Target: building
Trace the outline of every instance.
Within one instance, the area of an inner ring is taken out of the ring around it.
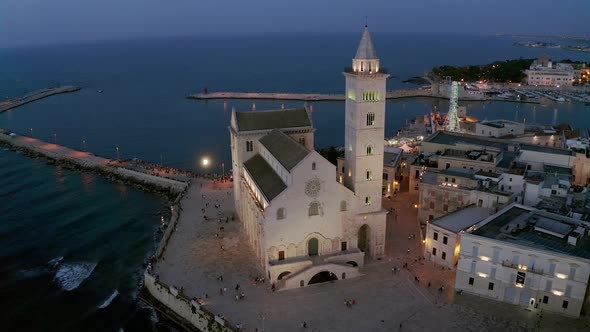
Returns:
[[[278,290],[301,287],[318,282],[355,277],[359,275],[359,267],[363,266],[366,255],[372,259],[379,259],[385,252],[385,224],[387,211],[382,208],[382,180],[384,157],[385,84],[388,75],[382,72],[368,29],[365,27],[352,67],[345,71],[347,97],[346,106],[345,141],[346,147],[343,178],[338,177],[337,168],[313,149],[314,130],[310,115],[306,109],[283,110],[260,112],[232,112],[230,129],[236,210],[261,265]]]
[[[477,207],[486,208],[489,212],[494,213],[501,209],[505,205],[513,201],[513,193],[500,190],[496,182],[492,181],[486,176],[479,176],[477,171],[473,170],[457,169],[452,168],[450,169],[438,170],[428,169],[422,176],[419,189],[418,219],[421,224],[425,224],[445,215],[463,208],[474,203]]]
[[[474,134],[478,136],[497,137],[514,136],[523,135],[525,131],[525,127],[524,123],[522,123],[506,120],[492,120],[488,121],[477,122],[475,125]]]
[[[489,209],[478,207],[472,204],[449,214],[435,219],[427,224],[425,238],[425,248],[424,257],[429,260],[446,267],[454,269],[458,261],[459,255],[461,233],[490,215]]]
[[[400,178],[401,174],[403,150],[401,148],[391,147],[384,147],[383,176],[383,187],[382,187],[384,195],[390,195],[400,190]]]
[[[584,150],[575,153],[575,158],[573,162],[573,168],[572,166],[573,176],[572,180],[574,185],[583,186],[590,185],[590,160],[588,150]]]
[[[471,232],[466,232],[461,235],[460,253],[456,276],[456,289],[496,300],[574,317],[579,317],[586,296],[590,269],[590,238],[588,234],[590,223],[516,204],[511,204],[499,212],[476,224]]]
[[[531,64],[530,68],[525,71],[527,78],[527,85],[546,86],[572,86],[574,79],[574,70],[571,64],[563,63],[554,63],[546,56],[542,56]]]

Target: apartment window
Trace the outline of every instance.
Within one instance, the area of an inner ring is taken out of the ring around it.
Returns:
[[[564,300],[562,304],[562,308],[565,309],[569,308],[568,307],[569,302],[566,300]]]
[[[284,260],[285,258],[285,252],[283,251],[279,251],[278,254],[278,258],[279,262],[280,260]]]
[[[373,155],[373,147],[369,145],[368,147],[367,145],[367,155]]]
[[[434,218],[434,216],[433,215],[429,215],[428,220],[430,223]]]
[[[545,292],[550,292],[552,289],[552,280],[548,280],[546,281]]]
[[[544,296],[542,300],[542,303],[547,304],[549,299],[548,296]]]
[[[383,180],[386,180],[387,182],[388,178],[388,173],[383,173]]]
[[[279,208],[277,211],[277,220],[281,220],[285,218],[285,208]]]
[[[312,170],[316,170],[316,164],[314,161],[312,164]]]
[[[566,285],[566,287],[564,295],[566,297],[571,297],[572,287],[572,285]]]
[[[445,204],[443,206],[443,211],[448,212],[448,206],[449,205]]]
[[[346,251],[347,249],[347,243],[346,241],[342,241],[341,244],[341,251]]]
[[[345,166],[343,166],[342,169],[342,173],[345,173]]]
[[[371,126],[375,125],[375,113],[369,112],[371,113],[367,113],[366,120],[366,124],[367,126]]]
[[[494,288],[494,284],[493,282],[489,282],[488,286],[488,290],[493,290]]]
[[[446,260],[446,252],[442,252],[441,258],[444,260]]]
[[[576,267],[570,267],[570,271],[568,277],[569,280],[573,280],[575,279],[576,271]]]
[[[419,179],[420,177],[420,170],[415,170],[415,179]],[[590,184],[590,178],[588,179],[589,181]]]
[[[249,152],[253,151],[253,141],[246,141],[246,148],[247,152]]]
[[[372,172],[371,170],[367,170],[366,173],[366,180],[372,180]]]
[[[447,177],[445,177],[445,182],[448,182],[449,180],[449,178]]]
[[[473,257],[477,257],[478,255],[478,248],[477,246],[473,246],[472,249],[472,255]]]
[[[512,178],[510,176],[509,181],[510,182],[512,182]]]
[[[443,244],[447,244],[448,242],[448,237],[447,236],[443,236]]]
[[[453,183],[455,183],[456,179],[454,178],[452,178],[451,181]]]
[[[517,272],[516,281],[517,282],[515,282],[517,286],[524,286],[525,282],[526,274],[523,272]]]
[[[471,263],[470,271],[472,274],[475,273],[476,267],[476,263],[477,262],[473,261]]]
[[[431,201],[429,204],[430,209],[434,209],[435,208],[435,204],[434,201]]]
[[[554,195],[558,194],[557,193],[557,191],[555,190],[551,190],[551,194]]]
[[[497,270],[496,267],[492,267],[491,269],[490,278],[495,279]]]
[[[438,233],[436,232],[434,232],[433,237],[433,238],[436,242],[438,239]]]
[[[555,273],[556,265],[555,263],[551,263],[549,269],[549,275],[554,275]]]
[[[432,251],[433,256],[436,256],[437,248],[433,248]]]
[[[493,254],[493,261],[494,263],[498,263],[499,262],[499,258],[500,252],[498,249],[494,249]]]
[[[470,277],[468,283],[470,285],[474,285],[474,278],[472,277]]]
[[[513,266],[517,266],[519,263],[519,257],[518,255],[514,255],[512,259],[512,264]]]
[[[446,169],[449,169],[450,167],[450,163],[446,163]]]
[[[482,207],[483,205],[483,201],[484,200],[480,199],[478,201],[478,207]]]

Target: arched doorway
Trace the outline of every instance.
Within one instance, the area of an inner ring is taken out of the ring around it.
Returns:
[[[337,276],[335,274],[328,271],[322,271],[313,276],[308,283],[308,285],[325,282],[331,281],[338,280]]]
[[[290,271],[287,271],[283,272],[280,274],[279,275],[277,278],[277,280],[281,280],[286,276],[291,273]]]
[[[366,253],[368,253],[370,248],[370,230],[369,226],[365,224],[359,229],[358,234],[358,241],[357,245],[360,250]]]
[[[317,256],[319,252],[319,242],[317,238],[311,238],[308,242],[308,255],[311,256]]]

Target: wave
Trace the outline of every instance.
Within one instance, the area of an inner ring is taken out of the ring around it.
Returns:
[[[84,280],[89,277],[97,265],[97,263],[85,262],[79,262],[75,263],[65,263],[59,266],[59,268],[55,275],[54,280],[66,291],[71,291],[79,287]]]
[[[118,290],[116,290],[99,306],[98,307],[99,309],[103,309],[109,306],[114,299],[116,298],[119,293]]]

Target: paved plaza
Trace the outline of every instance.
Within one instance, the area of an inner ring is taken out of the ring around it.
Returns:
[[[548,314],[534,311],[465,294],[457,295],[453,288],[453,273],[420,258],[422,247],[416,209],[405,192],[392,199],[384,199],[386,209],[394,208],[387,219],[387,257],[378,261],[369,261],[361,271],[364,275],[358,278],[318,284],[303,288],[272,293],[270,284],[251,281],[264,273],[254,260],[255,256],[237,220],[232,220],[233,212],[232,184],[199,179],[190,186],[181,202],[181,217],[162,258],[155,265],[155,271],[164,283],[181,288],[187,296],[200,298],[211,311],[224,316],[234,324],[240,323],[245,331],[302,331],[301,323],[305,321],[309,331],[502,331],[522,331],[549,330],[590,331],[590,322],[586,316],[576,320]],[[408,262],[408,268],[396,273],[392,273],[392,266],[401,267]],[[344,300],[355,300],[356,304],[351,307],[345,305]],[[245,298],[237,301],[235,295],[244,292]]]

